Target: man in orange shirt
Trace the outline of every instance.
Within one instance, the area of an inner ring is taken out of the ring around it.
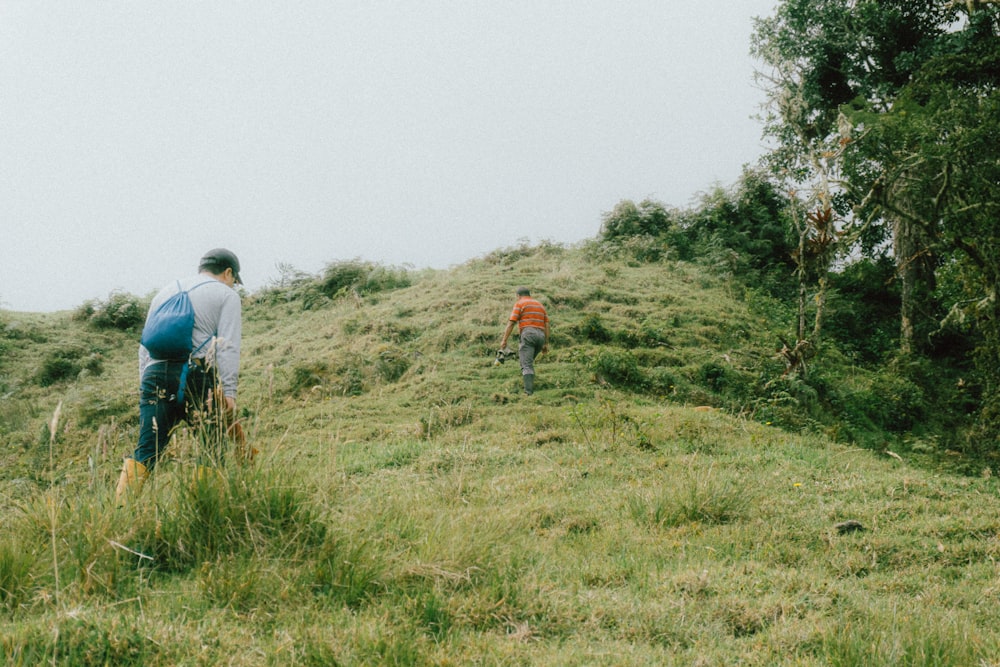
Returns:
[[[506,348],[508,339],[516,322],[519,327],[519,357],[523,378],[525,394],[530,396],[533,392],[534,376],[534,360],[537,355],[548,352],[549,322],[546,310],[541,303],[531,297],[529,288],[521,286],[516,289],[517,299],[500,343],[500,350]]]

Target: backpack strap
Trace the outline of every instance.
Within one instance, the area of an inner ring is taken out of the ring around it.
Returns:
[[[182,368],[181,374],[179,380],[178,390],[176,396],[177,403],[181,405],[184,401],[185,390],[187,377],[191,366],[193,362],[193,355],[204,347],[215,336],[213,335],[206,339],[203,343],[193,350],[187,361]]]
[[[178,404],[183,404],[187,378],[192,361],[193,363],[194,354],[198,352],[213,338],[217,336],[217,332],[207,338],[190,353],[187,362],[183,366],[179,380],[179,385],[176,398]],[[201,286],[214,281],[215,280],[208,280],[194,286],[187,290],[188,293]],[[178,286],[180,289],[180,284],[178,280]]]

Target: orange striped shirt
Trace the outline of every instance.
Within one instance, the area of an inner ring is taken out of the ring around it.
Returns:
[[[518,322],[519,327],[519,331],[527,327],[536,327],[546,332],[548,324],[547,312],[540,302],[529,297],[523,297],[517,301],[514,307],[509,320]]]

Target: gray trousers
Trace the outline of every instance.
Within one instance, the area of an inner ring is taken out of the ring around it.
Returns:
[[[526,327],[519,332],[519,358],[522,371],[522,375],[534,375],[534,360],[537,355],[542,349],[546,342],[544,330],[536,327]]]

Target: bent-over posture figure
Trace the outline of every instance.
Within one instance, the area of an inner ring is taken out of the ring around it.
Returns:
[[[167,446],[174,426],[182,420],[192,421],[195,414],[213,413],[220,416],[219,423],[232,424],[235,413],[241,342],[241,301],[234,285],[241,283],[239,260],[231,251],[220,248],[207,252],[200,261],[197,275],[173,282],[158,293],[151,303],[144,330],[149,330],[160,306],[182,291],[187,292],[194,315],[190,352],[174,358],[157,358],[141,343],[139,348],[140,402],[139,411],[140,419],[138,443],[131,457],[126,457],[116,489],[116,502],[121,506],[127,493],[137,493]]]

